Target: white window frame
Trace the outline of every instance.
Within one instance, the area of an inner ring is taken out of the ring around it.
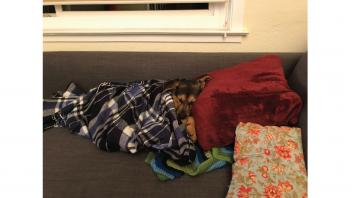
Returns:
[[[56,13],[56,17],[44,17],[43,21],[44,25],[44,42],[99,42],[122,41],[153,42],[241,42],[241,38],[249,33],[243,28],[244,0],[211,0],[208,10],[172,10],[150,11],[109,11],[105,12],[99,11],[63,11],[59,0],[55,5]],[[166,0],[168,2],[177,1],[208,2],[206,0]],[[126,3],[131,3],[132,0],[126,0]],[[159,0],[152,0],[151,1],[156,2]],[[120,5],[123,1],[119,0]],[[160,0],[161,2],[165,2],[165,0]],[[93,4],[90,0],[89,4]]]

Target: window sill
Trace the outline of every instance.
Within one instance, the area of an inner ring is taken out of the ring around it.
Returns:
[[[44,31],[44,42],[132,42],[199,42],[219,42],[240,43],[243,36],[245,36],[249,33],[246,31],[229,31],[219,30],[215,31],[203,30],[180,30],[176,31],[168,30],[151,31],[141,30],[130,30],[122,30],[116,31],[110,30],[88,31]]]

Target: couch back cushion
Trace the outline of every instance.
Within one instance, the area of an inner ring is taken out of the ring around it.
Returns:
[[[226,67],[264,55],[269,53],[190,53],[168,52],[45,52],[43,55],[43,93],[44,97],[48,97],[58,90],[64,90],[69,82],[74,81],[84,89],[88,89],[98,84],[103,81],[108,81],[123,82],[137,80],[154,79],[193,78],[200,75],[219,68]],[[302,53],[275,53],[283,60],[283,66],[286,76],[290,74]]]

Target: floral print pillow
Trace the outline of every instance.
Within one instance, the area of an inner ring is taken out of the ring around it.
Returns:
[[[269,198],[303,198],[307,197],[307,178],[301,142],[301,130],[297,128],[270,126],[262,126],[258,124],[250,123],[238,123],[236,130],[236,137],[234,151],[234,158],[235,162],[232,167],[232,178],[227,197],[250,198],[264,197]]]

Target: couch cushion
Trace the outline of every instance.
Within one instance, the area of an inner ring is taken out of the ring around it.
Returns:
[[[288,79],[288,82],[291,88],[300,94],[301,98],[303,102],[303,107],[299,117],[298,126],[301,128],[302,132],[302,137],[303,149],[306,163],[306,167],[308,168],[307,164],[308,164],[307,156],[308,152],[308,148],[307,139],[308,139],[307,116],[308,103],[307,96],[307,87],[308,89],[307,82],[307,53],[303,55],[302,56],[299,61],[290,75]]]
[[[295,90],[301,95],[302,99],[306,99],[307,97],[307,54],[304,54],[299,60],[296,66],[295,66],[288,79],[288,83],[290,84],[291,88]]]
[[[130,198],[137,197],[209,197],[213,198],[225,196],[228,189],[228,185],[230,180],[231,167],[230,166],[201,175],[196,177],[184,176],[173,181],[164,182],[159,181],[150,168],[144,161],[147,153],[144,152],[133,155],[122,152],[106,153],[98,149],[86,139],[72,134],[68,130],[60,128],[54,128],[44,132],[44,190],[44,197],[49,198],[76,197],[128,197]]]
[[[97,85],[101,82],[106,81],[114,81],[123,82],[135,80],[151,79],[155,78],[160,79],[187,78],[192,78],[221,67],[226,67],[246,61],[265,54],[266,53],[189,53],[167,52],[45,52],[43,55],[43,93],[46,98],[58,90],[63,90],[69,82],[74,81],[83,88],[87,89]],[[275,53],[282,58],[286,77],[290,74],[302,53]]]

